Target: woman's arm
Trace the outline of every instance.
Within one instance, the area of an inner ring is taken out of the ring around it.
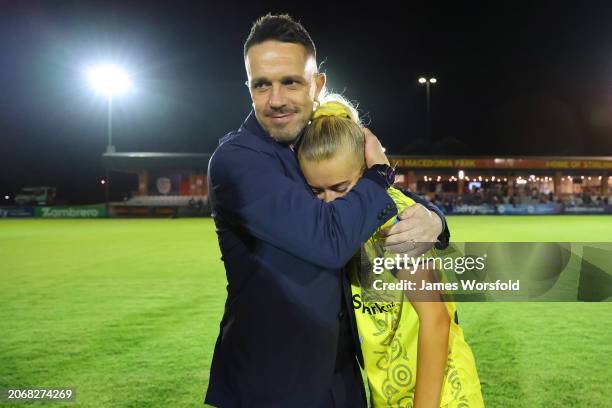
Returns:
[[[417,359],[417,374],[413,408],[439,408],[442,389],[448,353],[448,343],[450,327],[450,317],[446,306],[439,291],[419,290],[405,291],[419,317],[419,325]],[[430,270],[421,268],[412,276],[409,271],[399,271],[397,278],[414,281],[417,289],[421,288],[423,282],[429,283],[437,281]]]
[[[443,302],[415,302],[413,305],[419,316],[419,330],[417,360],[417,369],[416,388],[413,408],[439,408],[448,352],[448,339],[450,327],[450,320],[446,306]]]

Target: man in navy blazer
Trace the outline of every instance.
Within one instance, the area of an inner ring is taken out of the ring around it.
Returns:
[[[293,145],[308,122],[325,83],[325,75],[318,72],[314,44],[305,29],[289,17],[267,15],[255,23],[245,44],[244,53],[249,87],[254,109],[239,129],[222,138],[209,163],[209,196],[228,282],[227,299],[213,358],[205,403],[221,407],[366,407],[363,386],[356,358],[358,351],[345,297],[343,267],[378,227],[398,212],[385,190],[391,182],[388,161],[377,138],[366,131],[366,161],[369,168],[361,179],[345,197],[326,203],[313,196],[300,171]],[[393,226],[384,244],[397,250],[412,242],[436,242],[443,246],[448,243],[449,235],[443,216],[435,206],[411,195],[420,205],[414,206],[406,218]]]

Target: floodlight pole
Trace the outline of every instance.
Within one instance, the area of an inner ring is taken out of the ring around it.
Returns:
[[[108,96],[107,100],[108,104],[108,136],[107,149],[107,153],[111,153],[115,152],[115,148],[112,144],[112,94],[111,92]]]
[[[426,121],[427,119],[426,128],[427,141],[429,144],[432,140],[431,135],[431,118],[430,97],[430,82],[431,81],[427,80],[426,85]]]
[[[426,132],[427,142],[432,142],[431,129],[431,102],[430,85],[437,83],[437,79],[433,77],[428,78],[424,77],[420,77],[418,81],[420,85],[425,85],[426,89]]]
[[[107,146],[106,150],[107,154],[115,152],[115,148],[112,144],[112,93],[109,93],[107,98],[108,112],[107,138]],[[105,168],[105,201],[106,217],[110,219],[110,199],[109,195],[110,177],[110,172],[107,165]]]

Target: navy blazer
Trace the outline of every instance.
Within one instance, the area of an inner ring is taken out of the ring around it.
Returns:
[[[205,402],[220,407],[272,406],[301,407],[321,406],[328,396],[335,365],[342,289],[340,270],[384,221],[397,213],[395,205],[382,186],[369,179],[362,178],[346,196],[326,204],[314,196],[300,171],[295,154],[289,146],[275,141],[265,132],[252,112],[238,130],[222,138],[209,163],[209,197],[227,278],[227,299],[214,352]],[[411,194],[414,199],[443,216],[435,206]]]

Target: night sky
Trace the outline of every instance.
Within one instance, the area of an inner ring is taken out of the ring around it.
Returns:
[[[370,125],[391,154],[484,155],[612,155],[612,6],[583,3],[537,2],[537,6],[512,2],[482,6],[466,2],[453,6],[431,2],[414,4],[406,10],[393,3],[372,2],[364,6],[331,2],[285,2],[268,5],[258,1],[246,7],[237,2],[123,1],[117,2],[0,0],[0,195],[12,194],[26,185],[57,185],[59,198],[69,202],[99,202],[103,200],[101,155],[106,145],[106,101],[91,90],[82,71],[96,62],[111,61],[124,65],[132,73],[136,91],[114,103],[114,143],[118,151],[212,152],[221,136],[239,126],[251,108],[241,50],[253,20],[268,12],[287,12],[302,22],[313,38],[331,88],[358,102]],[[434,75],[439,81],[432,89],[433,140],[425,144],[425,89],[416,82],[420,75]]]

